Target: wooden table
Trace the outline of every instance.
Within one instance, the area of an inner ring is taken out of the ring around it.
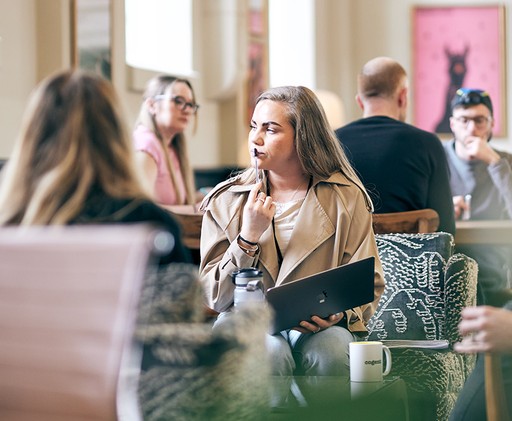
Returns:
[[[457,221],[456,225],[455,244],[508,244],[512,245],[512,220],[469,220],[467,221]]]

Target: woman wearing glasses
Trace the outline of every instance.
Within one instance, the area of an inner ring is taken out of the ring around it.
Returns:
[[[144,98],[136,124],[134,135],[137,162],[142,169],[154,198],[158,203],[166,205],[174,205],[193,204],[197,202],[193,175],[188,156],[185,136],[184,132],[195,117],[199,106],[196,102],[194,92],[191,84],[188,80],[166,75],[160,75],[151,79],[148,83],[143,98]]]
[[[311,375],[348,375],[348,343],[365,334],[367,322],[374,312],[384,287],[382,272],[372,228],[371,214],[373,207],[370,197],[348,161],[328,122],[320,102],[311,90],[304,87],[286,86],[267,90],[258,97],[252,117],[248,139],[248,148],[255,161],[253,167],[215,187],[202,202],[205,213],[202,224],[200,269],[208,300],[208,305],[220,313],[216,326],[221,326],[233,310],[234,288],[231,274],[238,269],[254,266],[262,271],[265,289],[371,256],[376,256],[374,302],[323,318],[315,316],[292,329],[266,338],[274,375],[288,375],[295,373]]]

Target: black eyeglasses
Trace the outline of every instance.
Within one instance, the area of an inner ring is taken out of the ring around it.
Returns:
[[[492,119],[492,117],[484,116],[469,117],[463,116],[459,116],[461,117],[454,117],[455,121],[456,121],[460,124],[465,127],[468,127],[469,124],[472,120],[476,127],[481,128],[485,127]]]
[[[153,98],[157,100],[163,99],[167,99],[171,101],[182,111],[186,111],[187,107],[191,109],[193,114],[195,114],[199,108],[199,104],[194,103],[190,102],[187,102],[185,98],[181,96],[175,96],[169,97],[166,95],[157,95]]]
[[[479,89],[461,88],[456,91],[456,94],[452,102],[452,108],[459,105],[475,105],[482,104],[486,106],[492,112],[493,109],[491,100],[488,92]]]

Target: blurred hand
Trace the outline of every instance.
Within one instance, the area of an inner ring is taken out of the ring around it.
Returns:
[[[340,313],[333,314],[326,318],[322,318],[318,316],[312,316],[311,321],[302,321],[299,327],[294,328],[302,333],[317,333],[322,330],[324,330],[338,323],[345,317],[344,313],[340,312]]]
[[[465,203],[464,196],[460,195],[460,196],[452,196],[454,208],[455,219],[461,219],[465,211],[469,211],[469,204]]]
[[[469,136],[465,138],[463,143],[467,153],[470,159],[477,159],[486,162],[487,164],[491,164],[496,162],[501,158],[490,146],[487,139],[482,137],[474,136]]]
[[[462,310],[462,319],[459,325],[459,332],[465,338],[460,342],[455,344],[454,349],[459,352],[468,353],[481,352],[512,353],[512,311],[500,308],[488,306],[479,306],[477,307],[468,307]]]
[[[271,197],[260,191],[263,182],[259,182],[252,188],[249,194],[248,199],[243,211],[243,220],[240,235],[245,239],[252,242],[258,242],[261,236],[269,227],[274,216],[276,210]]]

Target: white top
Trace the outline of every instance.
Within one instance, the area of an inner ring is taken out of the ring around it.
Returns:
[[[304,198],[301,199],[283,203],[278,202],[274,202],[276,209],[276,213],[274,219],[275,235],[282,255],[285,255],[299,211],[304,200]]]

